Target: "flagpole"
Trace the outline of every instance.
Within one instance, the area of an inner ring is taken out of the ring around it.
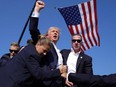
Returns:
[[[18,42],[19,45],[21,41],[21,40],[23,36],[27,26],[30,18],[32,14],[35,7],[35,4],[37,0],[36,0],[31,11],[27,20],[23,29],[19,39]]]

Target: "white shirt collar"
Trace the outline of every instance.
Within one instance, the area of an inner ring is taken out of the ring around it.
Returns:
[[[74,52],[73,48],[71,48],[71,52],[75,54],[76,55],[80,54],[82,52],[80,51],[76,53]]]

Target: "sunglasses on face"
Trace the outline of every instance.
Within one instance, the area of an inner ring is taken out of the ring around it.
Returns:
[[[9,49],[10,53],[15,52],[13,53],[18,53],[18,50],[13,50]]]
[[[72,42],[75,43],[77,41],[79,43],[83,40],[72,39]]]

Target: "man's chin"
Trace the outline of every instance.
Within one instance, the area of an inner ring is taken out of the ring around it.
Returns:
[[[59,39],[54,39],[52,40],[56,42],[58,40]]]

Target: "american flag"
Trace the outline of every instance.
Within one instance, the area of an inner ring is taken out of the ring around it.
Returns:
[[[82,42],[83,40],[82,49],[83,51],[87,50],[94,46],[100,46],[100,40],[98,32],[98,22],[97,15],[96,0],[92,0],[90,1],[76,5],[67,7],[59,8],[58,9],[62,15],[66,23],[69,30],[72,35],[75,34],[81,34],[82,36]]]

